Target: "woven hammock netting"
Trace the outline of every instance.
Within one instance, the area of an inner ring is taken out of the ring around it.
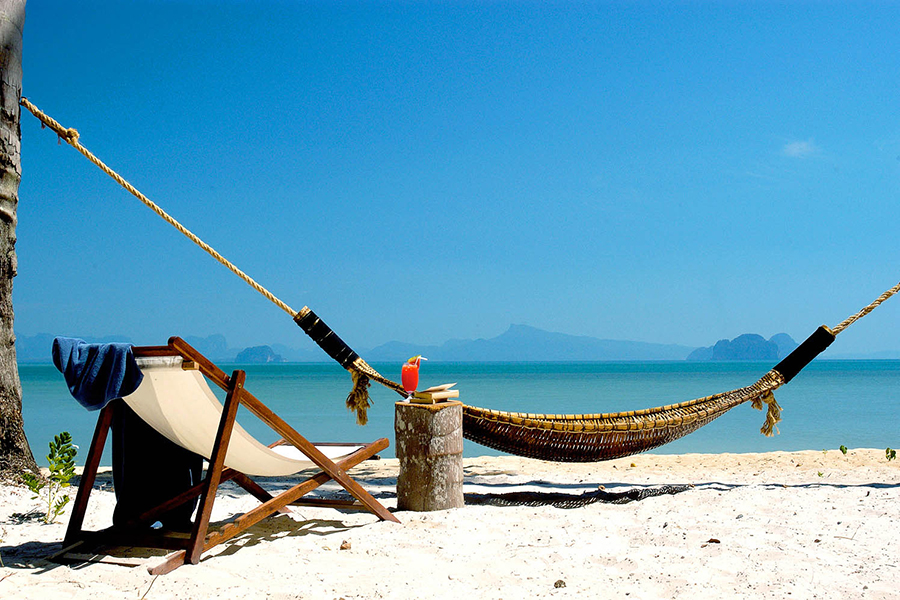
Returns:
[[[760,409],[764,399],[768,401],[770,418],[765,423],[777,423],[780,410],[770,391],[784,381],[779,373],[773,371],[754,385],[682,403],[637,411],[614,413],[578,415],[553,415],[506,412],[467,406],[463,406],[463,433],[466,438],[489,447],[520,456],[560,462],[589,462],[609,460],[647,451],[685,436],[719,417],[732,408],[750,400]],[[773,430],[763,425],[763,433],[770,434]]]
[[[589,462],[607,460],[647,451],[687,435],[746,401],[759,410],[767,406],[766,420],[760,432],[772,436],[780,419],[781,410],[773,395],[774,390],[788,382],[804,367],[833,342],[835,336],[900,290],[900,282],[860,311],[833,328],[822,326],[793,352],[752,385],[682,403],[643,410],[614,413],[561,415],[506,412],[463,405],[463,434],[465,438],[495,449],[521,456],[559,462]],[[296,311],[275,296],[169,215],[81,144],[78,130],[64,127],[25,98],[21,98],[20,104],[35,115],[40,121],[158,215],[271,302],[283,310],[332,358],[352,374],[353,388],[347,399],[347,407],[356,412],[358,424],[366,424],[366,411],[370,404],[368,388],[372,380],[406,396],[402,386],[384,377],[369,365],[345,343],[308,306]]]

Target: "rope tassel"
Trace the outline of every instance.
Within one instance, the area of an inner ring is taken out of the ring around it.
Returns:
[[[350,369],[353,385],[352,389],[348,395],[346,402],[347,409],[356,413],[356,423],[359,425],[366,425],[368,420],[367,417],[367,411],[371,404],[368,389],[370,385],[370,380],[367,375],[354,369]]]
[[[771,437],[778,432],[777,423],[781,422],[781,416],[782,408],[778,403],[771,391],[769,391],[764,394],[754,399],[750,405],[757,410],[762,410],[764,403],[768,405],[766,420],[760,430],[761,433],[767,437]]]

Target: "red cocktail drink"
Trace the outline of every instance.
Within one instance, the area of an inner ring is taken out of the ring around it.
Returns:
[[[414,356],[404,363],[401,370],[401,382],[404,389],[410,395],[416,391],[418,385],[420,360],[426,360],[421,356]]]

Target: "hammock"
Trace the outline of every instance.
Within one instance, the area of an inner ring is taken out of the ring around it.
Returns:
[[[752,385],[682,403],[643,410],[613,413],[565,415],[518,413],[463,406],[463,434],[465,438],[495,449],[521,456],[561,462],[589,462],[607,460],[647,451],[689,434],[735,407],[748,401],[758,410],[767,405],[766,421],[761,429],[763,435],[772,436],[780,419],[781,410],[772,392],[788,382],[803,368],[834,341],[835,336],[900,290],[899,283],[860,311],[833,328],[822,326],[786,358]],[[240,278],[285,312],[332,358],[352,374],[353,387],[347,399],[347,407],[357,413],[357,422],[363,426],[367,421],[366,410],[370,405],[368,390],[371,380],[407,396],[401,385],[386,378],[369,365],[345,343],[307,305],[297,312],[243,272],[173,218],[104,163],[80,143],[78,131],[63,126],[23,97],[19,103],[34,114],[38,119],[148,207]]]

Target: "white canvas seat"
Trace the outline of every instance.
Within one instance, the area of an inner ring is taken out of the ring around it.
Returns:
[[[186,370],[182,368],[183,359],[179,356],[139,357],[137,363],[144,377],[137,390],[123,399],[150,426],[172,442],[208,459],[212,456],[216,433],[223,409],[221,401],[214,395],[205,378],[199,370]],[[270,448],[258,441],[239,424],[235,422],[225,459],[225,466],[249,475],[262,476],[284,476],[315,467],[314,463],[298,449],[290,445],[282,445]],[[333,445],[315,446],[331,460],[338,460],[358,449],[361,444]]]

